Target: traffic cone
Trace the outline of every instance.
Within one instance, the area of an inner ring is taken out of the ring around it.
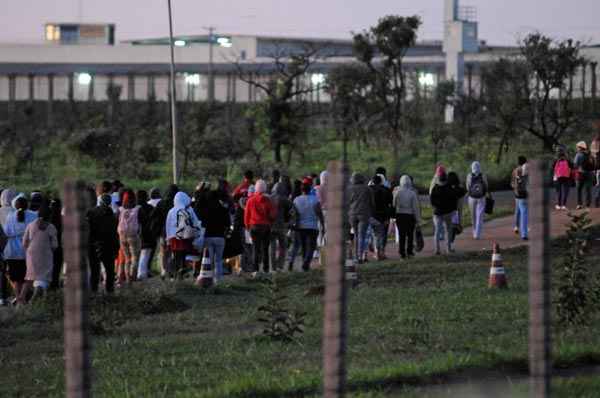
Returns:
[[[500,251],[500,246],[496,243],[494,243],[493,248],[492,258],[492,262],[490,270],[489,283],[489,288],[507,288],[508,286],[505,270],[503,263],[502,257]]]
[[[201,266],[201,270],[199,275],[196,280],[196,284],[204,288],[207,288],[213,286],[213,271],[212,267],[211,260],[208,253],[208,249],[204,249],[204,251]]]

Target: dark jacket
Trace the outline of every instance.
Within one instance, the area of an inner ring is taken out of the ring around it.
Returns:
[[[374,216],[375,210],[375,202],[373,192],[366,184],[366,178],[362,175],[357,173],[352,176],[351,184],[348,196],[349,210],[348,214],[351,219],[358,218],[362,220],[368,220],[369,218]]]
[[[102,205],[89,210],[88,215],[89,229],[90,233],[89,240],[93,250],[100,256],[112,256],[116,258],[120,245],[117,230],[118,220],[110,207]]]
[[[150,205],[146,203],[142,203],[139,210],[138,217],[141,228],[142,249],[153,249],[156,245],[157,238],[152,231],[151,226],[151,218],[155,208]]]
[[[219,237],[224,238],[229,230],[231,222],[228,203],[221,200],[217,192],[211,191],[207,196],[205,205],[205,209],[202,220],[203,227],[206,228],[205,237]]]
[[[152,235],[157,239],[160,237],[165,237],[166,233],[166,222],[167,216],[169,212],[174,205],[174,198],[179,190],[176,186],[172,185],[169,188],[165,196],[157,205],[154,209],[151,215],[150,220],[150,227]]]
[[[438,216],[450,214],[458,209],[458,200],[464,195],[462,187],[457,188],[453,188],[448,184],[442,185],[436,184],[433,189],[430,196],[430,200],[433,207],[433,214]]]
[[[374,185],[370,187],[373,193],[374,199],[375,209],[374,214],[374,218],[381,222],[385,222],[389,220],[393,212],[393,206],[392,208],[393,199],[393,195],[390,189],[380,184],[378,185]]]

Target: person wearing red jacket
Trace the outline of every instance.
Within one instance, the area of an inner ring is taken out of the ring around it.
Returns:
[[[259,272],[261,262],[263,265],[263,272],[268,273],[270,268],[269,263],[269,251],[271,227],[277,216],[277,209],[273,204],[271,200],[265,193],[267,189],[267,183],[263,180],[258,180],[255,185],[255,193],[247,200],[244,216],[244,222],[245,226],[250,232],[254,246],[254,266],[256,271]]]
[[[242,197],[246,197],[248,194],[248,190],[250,186],[254,184],[254,175],[251,170],[247,170],[244,174],[244,177],[242,181],[234,190],[232,195],[235,203],[237,203]]]

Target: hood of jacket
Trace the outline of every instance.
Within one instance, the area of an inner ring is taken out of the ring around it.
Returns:
[[[403,189],[412,189],[412,182],[409,176],[407,175],[403,175],[400,180],[400,188]]]
[[[359,173],[354,173],[351,178],[351,183],[354,185],[361,185],[366,183],[366,177],[363,175]]]
[[[287,198],[289,195],[288,189],[284,183],[280,182],[277,182],[273,188],[273,195],[277,197]]]
[[[481,166],[479,162],[478,161],[474,161],[471,166],[471,170],[472,174],[477,175],[481,174]]]
[[[175,194],[174,201],[174,208],[179,209],[185,209],[191,205],[191,199],[188,194],[185,193],[180,191]]]
[[[321,172],[319,177],[320,183],[320,185],[325,185],[327,184],[328,174],[329,174],[327,170]]]
[[[9,208],[12,207],[12,202],[13,200],[16,196],[16,192],[15,190],[11,188],[6,188],[8,189],[3,190],[1,195],[0,196],[0,206]]]

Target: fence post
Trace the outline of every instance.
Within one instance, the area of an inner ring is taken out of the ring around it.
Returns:
[[[541,160],[533,162],[529,173],[530,177],[529,203],[530,221],[532,227],[529,251],[529,359],[530,381],[530,396],[536,398],[548,397],[550,393],[551,371],[551,325],[550,278],[551,274],[550,253],[550,220],[549,216],[550,206],[550,175],[547,161]]]
[[[64,291],[64,339],[66,390],[66,398],[85,398],[90,396],[91,387],[88,330],[88,324],[87,253],[87,228],[85,214],[89,200],[84,184],[80,182],[66,181],[64,185],[64,227],[63,242],[66,272]]]
[[[346,174],[342,161],[331,161],[328,166],[327,199],[328,210],[326,222],[327,233],[326,254],[324,316],[323,349],[324,397],[329,398],[343,397],[345,393],[346,371],[345,361],[346,347],[346,290],[344,270],[345,262],[345,243],[344,222],[345,218]]]

